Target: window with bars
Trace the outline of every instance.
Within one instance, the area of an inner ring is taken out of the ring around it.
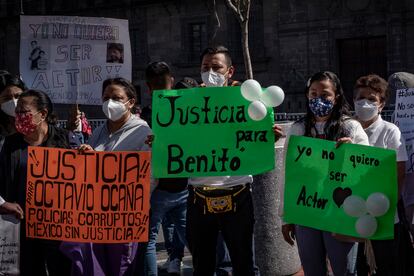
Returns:
[[[145,68],[149,61],[148,52],[147,30],[146,23],[146,11],[136,8],[131,10],[131,17],[129,21],[131,47],[132,61],[132,65],[135,70],[139,70],[139,68]]]
[[[145,33],[144,31],[138,28],[134,28],[130,30],[131,43],[131,47],[132,61],[133,67],[143,67],[148,63],[147,50],[147,45]]]
[[[387,72],[386,36],[380,36],[376,37],[370,37],[354,38],[339,40],[337,41],[339,65],[339,70],[341,82],[347,99],[349,103],[353,103],[353,87],[357,79],[362,76],[373,73],[377,74],[386,79],[388,75]]]
[[[4,5],[3,3],[3,8],[6,4],[7,16],[11,16],[18,15],[20,12],[20,1],[6,1]]]
[[[189,44],[189,61],[192,62],[198,62],[199,57],[201,52],[207,45],[207,39],[206,24],[202,22],[197,22],[199,23],[189,23],[188,28],[189,36],[188,40]]]
[[[5,0],[0,0],[0,16],[3,17],[7,16],[7,1]]]

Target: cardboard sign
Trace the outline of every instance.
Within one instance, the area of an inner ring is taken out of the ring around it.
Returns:
[[[401,133],[405,140],[406,147],[408,156],[407,169],[407,174],[414,174],[414,88],[408,88],[406,89],[401,89],[396,91],[396,95],[395,114],[394,122],[400,129]],[[409,175],[408,177],[413,177]]]
[[[20,275],[19,265],[20,261],[20,220],[13,215],[7,214],[2,214],[0,217],[0,275]]]
[[[286,222],[356,237],[365,237],[371,239],[393,239],[394,227],[394,219],[396,208],[397,198],[396,151],[367,146],[348,144],[341,145],[339,149],[335,147],[335,142],[299,136],[291,136],[289,142],[285,165],[286,175],[284,200],[285,212],[284,218]]]
[[[274,135],[272,131],[273,119],[273,112],[272,108],[265,109],[265,117],[260,120],[253,120],[250,116],[250,102],[241,95],[240,87],[217,87],[215,88],[202,88],[156,91],[153,96],[153,110],[152,125],[155,138],[153,145],[153,171],[155,177],[217,176],[258,174],[274,169]]]
[[[20,45],[20,71],[25,82],[29,88],[42,90],[46,92],[54,103],[101,105],[101,98],[102,84],[105,79],[112,77],[123,77],[130,80],[132,71],[130,40],[127,20],[104,18],[59,16],[20,16],[20,25],[21,38]]]
[[[80,154],[74,150],[66,150],[49,148],[29,147],[28,168],[27,166],[26,225],[27,237],[78,242],[109,243],[141,242],[148,240],[148,228],[150,181],[150,152],[108,152],[90,151]]]

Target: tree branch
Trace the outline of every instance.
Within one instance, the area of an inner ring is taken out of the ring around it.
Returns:
[[[231,10],[237,14],[237,9],[233,4],[231,0],[225,0],[226,2],[226,3]]]
[[[233,11],[239,22],[241,29],[241,35],[242,33],[241,41],[242,45],[244,62],[245,66],[246,76],[247,79],[253,79],[253,73],[250,54],[249,47],[249,27],[248,29],[250,10],[251,0],[225,0],[228,7]]]
[[[239,21],[240,19],[242,23],[243,22],[246,20],[246,17],[244,16],[242,8],[243,8],[242,5],[242,1],[244,0],[237,0],[237,6],[238,14],[240,18]]]
[[[232,1],[233,0],[225,0],[227,5],[228,5],[228,6],[235,14],[237,18],[240,22],[243,22],[244,20],[243,16],[241,14],[238,9],[234,4]],[[238,3],[240,3],[239,1]]]
[[[244,18],[245,20],[249,20],[250,15],[251,1],[249,0],[244,0],[245,2],[244,1],[245,5],[245,11]]]
[[[216,0],[213,0],[214,16],[216,20],[217,23],[214,28],[214,32],[212,37],[212,41],[214,42],[217,34],[218,29],[221,27],[221,23],[219,18],[216,4]]]

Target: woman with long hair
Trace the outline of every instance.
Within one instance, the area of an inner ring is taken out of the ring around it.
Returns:
[[[368,145],[368,138],[360,124],[349,116],[349,106],[345,98],[343,90],[339,79],[334,73],[327,71],[323,71],[313,75],[306,84],[305,93],[307,100],[307,112],[305,117],[294,123],[288,135],[299,135],[316,138],[334,141],[340,143],[351,143]],[[347,256],[354,243],[337,240],[330,232],[319,230],[313,228],[289,224],[282,225],[283,236],[287,242],[293,245],[293,240],[296,236],[300,257],[304,271],[306,276],[316,276],[327,275],[326,257],[328,257],[334,274],[340,276],[345,275],[347,266]],[[285,139],[287,144],[289,139]]]

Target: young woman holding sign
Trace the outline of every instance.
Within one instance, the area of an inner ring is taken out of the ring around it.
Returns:
[[[356,118],[361,124],[368,136],[370,145],[377,147],[396,150],[397,156],[398,180],[398,198],[400,201],[405,175],[405,163],[408,159],[404,141],[400,131],[397,126],[382,119],[380,113],[384,107],[388,96],[388,85],[386,81],[377,75],[368,75],[359,78],[356,82],[354,88],[354,101]],[[398,270],[399,262],[402,258],[397,249],[397,239],[392,240],[379,240],[371,241],[374,253],[377,268],[375,275],[409,275],[407,274],[398,274]],[[364,243],[360,243],[358,250],[358,259],[357,274],[363,276],[368,274],[368,268],[365,261],[364,255]],[[404,226],[399,222],[398,213],[395,219],[395,229],[396,237],[400,233]],[[402,207],[399,216],[405,219]],[[410,241],[408,238],[406,246],[410,246]],[[408,236],[408,232],[404,234]]]
[[[6,137],[5,141],[0,154],[0,194],[4,197],[7,202],[16,202],[19,207],[18,211],[21,220],[20,241],[20,275],[57,275],[70,275],[70,260],[65,257],[59,250],[60,242],[47,240],[26,238],[26,230],[23,212],[25,208],[28,153],[28,146],[34,146],[58,148],[73,148],[78,146],[73,134],[64,129],[59,128],[55,126],[56,119],[53,113],[53,105],[46,93],[36,90],[29,90],[20,94],[15,111],[15,125],[17,133]]]
[[[307,100],[307,113],[304,118],[294,123],[288,135],[300,135],[334,141],[338,141],[338,145],[342,143],[352,143],[368,145],[368,138],[364,131],[359,123],[348,116],[349,110],[339,78],[334,73],[327,71],[317,73],[310,78],[306,84],[305,93]],[[306,276],[319,276],[327,274],[326,256],[328,256],[334,275],[345,275],[347,267],[347,256],[353,244],[340,241],[333,237],[332,233],[307,227],[289,224],[284,224],[282,228],[284,238],[289,244],[293,245],[296,237],[300,257],[304,271]],[[276,126],[273,131],[278,135],[278,130]],[[287,149],[288,138],[285,147]]]
[[[89,145],[84,144],[79,147],[80,151],[92,150],[101,151],[150,151],[149,147],[145,142],[151,133],[151,129],[146,122],[133,115],[131,111],[136,103],[137,99],[136,91],[133,85],[127,80],[123,78],[113,78],[104,81],[102,91],[102,108],[103,112],[108,119],[106,123],[97,128],[93,133],[89,141]],[[121,276],[126,274],[131,275],[135,264],[138,247],[138,243],[121,243],[115,244],[93,243],[64,243],[62,249],[72,260],[73,265],[72,270],[72,275],[114,275]],[[140,256],[143,262],[144,252]]]

